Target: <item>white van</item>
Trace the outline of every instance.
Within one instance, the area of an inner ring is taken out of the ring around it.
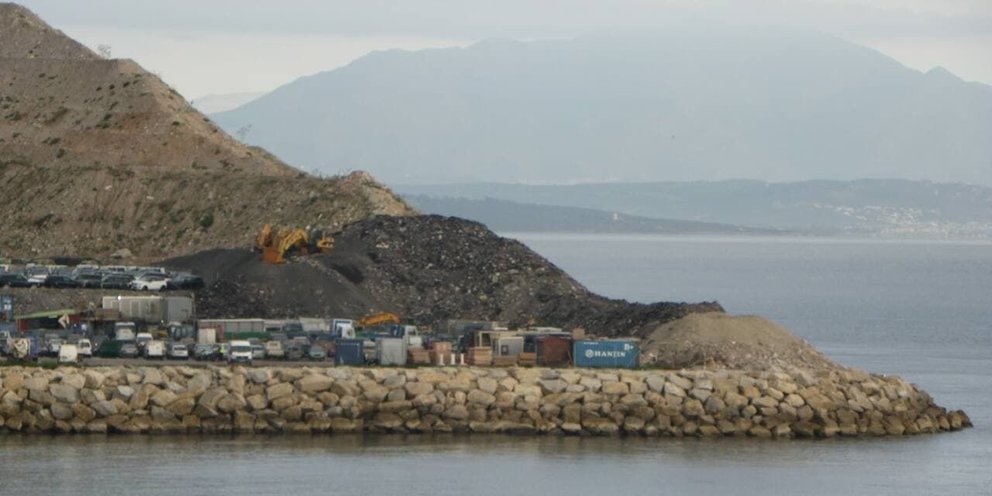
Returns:
[[[165,355],[165,343],[160,340],[151,340],[146,343],[144,350],[144,356],[148,359],[164,359]]]
[[[92,357],[93,350],[91,341],[84,338],[77,341],[76,345],[79,357]]]
[[[59,349],[58,356],[58,363],[63,364],[69,364],[67,363],[75,364],[79,362],[78,349],[76,345],[70,344],[62,344]]]
[[[251,343],[246,340],[234,340],[230,342],[230,348],[227,354],[227,360],[232,363],[239,362],[251,363],[253,358],[253,352]]]

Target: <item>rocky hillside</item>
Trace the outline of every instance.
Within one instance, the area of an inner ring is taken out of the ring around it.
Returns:
[[[583,327],[592,334],[607,336],[644,335],[659,325],[693,312],[722,311],[717,303],[688,304],[674,303],[636,304],[595,295],[550,262],[517,241],[499,237],[479,223],[437,216],[388,217],[382,216],[350,224],[336,235],[336,247],[332,254],[296,258],[284,265],[262,264],[258,255],[248,250],[214,250],[166,261],[165,266],[194,271],[207,279],[209,288],[198,293],[197,310],[205,317],[243,317],[247,315],[272,318],[289,318],[301,316],[359,317],[373,311],[395,311],[407,321],[419,324],[435,324],[447,319],[497,320],[520,325],[550,325],[568,328]]]
[[[132,60],[106,60],[49,26],[25,8],[12,4],[0,4],[0,197],[0,214],[5,220],[0,253],[10,256],[82,255],[101,258],[124,247],[140,258],[166,257],[212,247],[245,245],[264,222],[334,227],[375,214],[404,215],[413,210],[366,174],[325,180],[302,173],[263,150],[242,145],[193,108],[174,90]]]

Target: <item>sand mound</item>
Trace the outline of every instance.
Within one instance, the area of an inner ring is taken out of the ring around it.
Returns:
[[[809,369],[832,368],[838,367],[808,343],[784,328],[764,318],[753,316],[734,316],[721,313],[700,313],[687,316],[660,326],[646,336],[642,344],[642,364],[671,368],[684,368],[710,366],[740,369],[763,370],[773,368],[805,368]]]

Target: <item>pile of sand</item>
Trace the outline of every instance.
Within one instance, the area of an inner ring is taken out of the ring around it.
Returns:
[[[811,369],[834,368],[839,367],[809,344],[786,329],[764,318],[753,316],[734,316],[717,312],[690,315],[660,326],[646,336],[642,344],[642,364],[667,368],[720,367],[756,370],[800,368]]]

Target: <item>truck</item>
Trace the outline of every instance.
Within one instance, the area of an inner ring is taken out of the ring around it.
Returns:
[[[161,340],[150,340],[145,344],[144,351],[144,357],[148,359],[164,359],[165,355],[165,342]]]
[[[133,342],[136,338],[137,326],[134,322],[128,321],[123,322],[118,322],[114,324],[114,340],[122,342]]]
[[[355,339],[355,328],[354,321],[350,319],[332,319],[330,329],[331,339]]]
[[[242,362],[247,363],[251,363],[253,358],[253,350],[250,342],[246,340],[235,340],[230,342],[230,349],[227,355],[228,361],[232,363]]]
[[[418,326],[394,324],[389,329],[389,336],[397,338],[403,338],[407,347],[413,348],[416,347],[423,347],[423,339],[419,332]]]

